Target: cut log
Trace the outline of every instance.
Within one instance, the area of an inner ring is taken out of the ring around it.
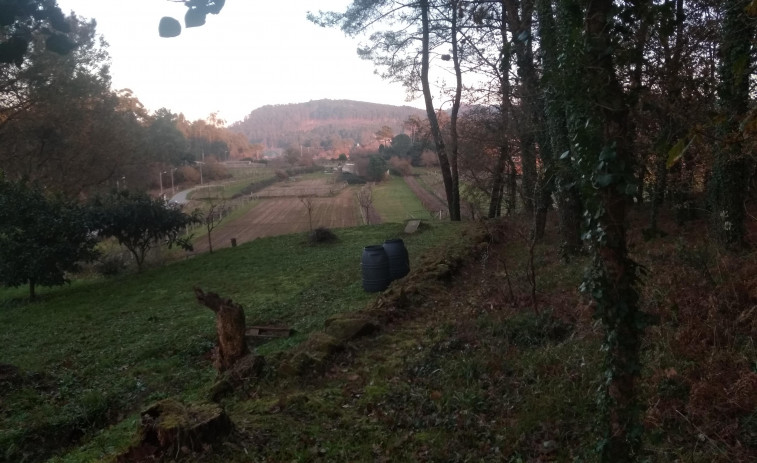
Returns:
[[[244,310],[241,305],[233,303],[232,299],[223,299],[218,294],[210,292],[205,293],[199,288],[194,288],[197,300],[216,313],[216,326],[218,338],[218,346],[214,351],[214,365],[219,372],[227,371],[239,360],[249,353],[245,337],[246,331]]]

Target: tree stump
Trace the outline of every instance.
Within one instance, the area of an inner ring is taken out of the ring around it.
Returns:
[[[233,303],[231,299],[223,299],[217,294],[211,292],[205,293],[199,288],[194,288],[195,294],[198,301],[216,313],[216,326],[218,338],[218,346],[214,350],[214,366],[219,372],[223,372],[231,368],[239,360],[248,354],[249,350],[245,338],[246,330],[244,310],[241,305]]]
[[[225,438],[233,429],[233,424],[220,406],[216,404],[198,404],[186,405],[174,399],[166,399],[150,406],[141,413],[141,421],[138,432],[138,442],[116,458],[117,463],[153,462],[161,460],[165,456],[175,457],[179,452],[187,453],[201,451]]]

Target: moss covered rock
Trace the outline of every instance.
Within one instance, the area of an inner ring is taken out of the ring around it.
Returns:
[[[380,329],[379,323],[367,317],[356,315],[342,315],[328,319],[325,323],[325,333],[330,336],[341,342],[346,342],[360,337],[369,335],[374,333]]]

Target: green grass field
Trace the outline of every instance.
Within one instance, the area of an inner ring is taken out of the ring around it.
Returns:
[[[196,200],[211,197],[229,199],[240,192],[250,184],[268,180],[275,176],[274,169],[266,167],[248,168],[238,168],[228,169],[233,179],[224,181],[220,184],[211,184],[204,188],[198,188],[188,194],[189,199]]]
[[[194,301],[193,285],[226,296],[245,306],[248,324],[286,324],[297,330],[297,336],[259,348],[265,354],[288,348],[304,340],[310,332],[320,329],[328,316],[360,309],[375,296],[361,290],[360,260],[362,247],[401,235],[401,224],[385,225],[336,230],[338,243],[316,246],[307,244],[304,235],[290,235],[264,239],[135,274],[106,279],[94,279],[40,291],[40,300],[31,304],[23,300],[24,288],[0,290],[0,342],[3,347],[0,363],[21,368],[22,382],[2,395],[0,422],[0,460],[19,461],[22,455],[40,456],[48,448],[63,446],[84,436],[84,441],[101,433],[104,426],[121,422],[105,440],[110,445],[125,440],[133,430],[134,414],[146,403],[172,395],[190,400],[203,395],[216,375],[206,356],[215,341],[214,313]],[[448,224],[427,229],[423,233],[403,237],[413,262],[426,250],[455,236],[457,226]],[[89,457],[78,457],[70,461],[87,461]]]
[[[384,222],[389,222],[400,223],[410,218],[431,218],[430,216],[416,196],[405,183],[401,177],[394,176],[390,176],[389,179],[376,185],[373,190],[373,206],[378,212]]]

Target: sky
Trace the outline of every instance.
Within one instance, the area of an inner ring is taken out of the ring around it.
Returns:
[[[150,112],[165,107],[176,113],[183,113],[188,120],[204,119],[214,112],[228,124],[241,120],[254,109],[267,105],[298,103],[322,99],[347,99],[386,104],[422,107],[421,101],[407,102],[405,89],[399,84],[387,82],[375,75],[373,63],[358,58],[356,50],[360,40],[347,38],[339,29],[324,29],[306,20],[307,10],[328,10],[343,11],[351,2],[347,0],[228,0],[219,15],[208,15],[205,26],[182,30],[181,36],[161,39],[158,34],[158,24],[162,16],[172,16],[182,23],[186,7],[170,0],[58,0],[58,4],[66,15],[72,11],[81,17],[96,19],[98,32],[109,44],[113,90],[128,88]]]

